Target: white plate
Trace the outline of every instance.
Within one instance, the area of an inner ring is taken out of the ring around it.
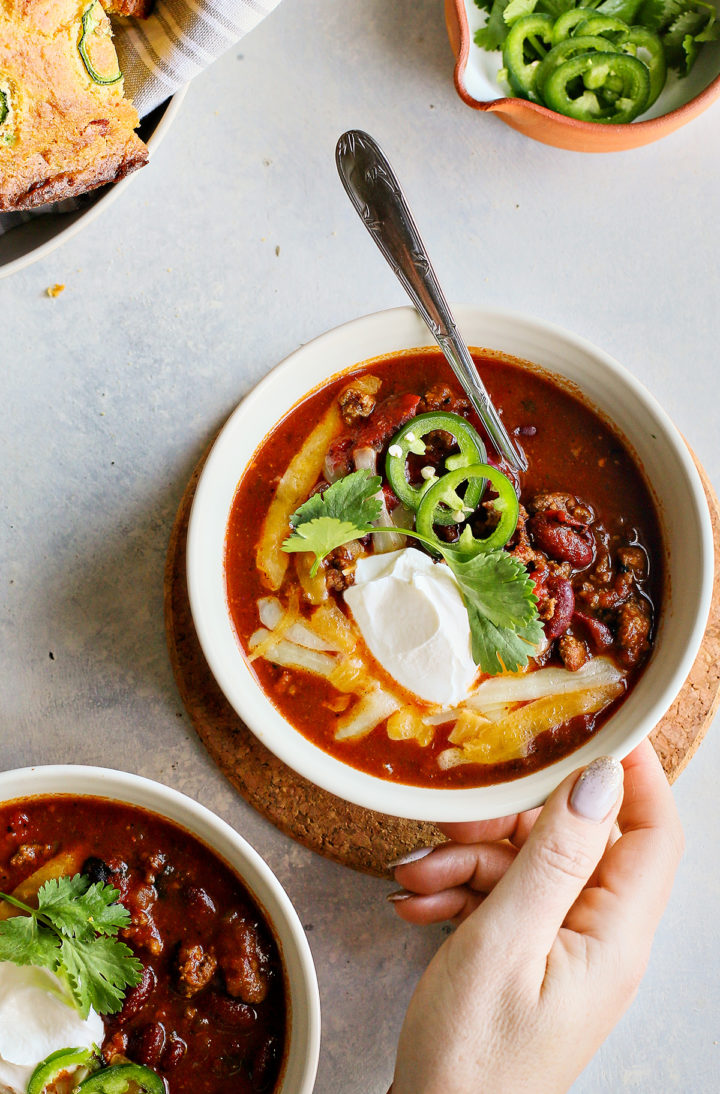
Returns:
[[[434,789],[387,782],[348,766],[324,752],[291,727],[260,688],[240,649],[228,611],[224,569],[226,525],[237,485],[256,448],[275,425],[305,394],[334,374],[375,356],[435,344],[414,310],[406,307],[378,313],[347,323],[306,344],[275,368],[235,410],[215,443],[199,481],[190,518],[187,554],[188,585],[193,618],[205,656],[229,702],[261,742],[292,768],[324,789],[364,807],[407,818],[440,821],[462,821],[507,815],[539,805],[568,773],[607,752],[622,758],[646,736],[669,708],[690,670],[702,638],[710,604],[713,576],[712,530],[703,488],[687,448],[668,416],[644,387],[611,357],[584,340],[548,323],[503,311],[454,307],[460,329],[471,346],[494,349],[535,363],[573,381],[630,442],[656,495],[667,548],[665,601],[654,653],[640,680],[622,706],[583,747],[549,767],[513,781],[474,789]]]
[[[0,278],[6,277],[43,258],[91,223],[113,202],[117,199],[132,182],[138,172],[134,172],[117,183],[102,187],[81,199],[83,208],[67,213],[50,213],[34,215],[25,222],[0,235]],[[184,87],[140,122],[138,133],[148,146],[151,160],[176,117],[187,91]]]

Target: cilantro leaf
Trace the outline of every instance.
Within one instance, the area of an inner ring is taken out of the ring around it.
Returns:
[[[538,0],[536,10],[541,13],[545,13],[550,15],[555,19],[568,10],[576,6],[572,0]],[[591,8],[595,6],[595,0],[591,3],[582,5]]]
[[[8,961],[20,966],[39,966],[55,971],[60,961],[60,954],[57,944],[57,937],[53,932],[38,924],[34,917],[14,916],[0,924],[0,961]]]
[[[450,550],[443,553],[458,582],[465,601],[497,627],[515,629],[529,623],[536,616],[534,585],[524,565],[501,549],[478,554],[467,560],[457,561]]]
[[[104,936],[93,939],[64,939],[60,950],[63,969],[79,1011],[86,1019],[91,1006],[100,1014],[111,1014],[121,1009],[126,988],[138,983],[142,973],[142,965],[127,945],[114,938]]]
[[[319,564],[326,555],[335,548],[359,538],[365,534],[365,529],[359,527],[351,521],[344,521],[334,517],[321,516],[299,525],[291,535],[282,543],[282,550],[289,553],[298,552],[313,552],[316,558],[311,570],[312,577],[316,573]]]
[[[503,19],[509,28],[519,18],[533,12],[537,6],[538,0],[510,0],[503,12]]]
[[[621,19],[629,25],[633,24],[636,20],[637,13],[642,3],[642,0],[604,0],[597,9],[598,13]]]
[[[108,884],[92,883],[84,875],[47,880],[37,892],[38,908],[33,908],[12,896],[0,892],[0,899],[12,904],[21,913],[0,923],[0,961],[48,968],[64,981],[81,1016],[86,1019],[91,1007],[101,1014],[116,1013],[122,1006],[125,989],[141,982],[142,966],[129,947],[115,937],[120,929],[130,924],[130,913],[117,902],[118,891]]]
[[[379,515],[382,505],[381,501],[375,496],[380,489],[382,481],[380,476],[374,475],[369,470],[360,470],[343,477],[334,483],[321,493],[313,495],[290,518],[291,525],[296,528],[305,523],[323,517],[333,518],[352,523],[361,528],[370,523]]]
[[[638,15],[638,22],[647,28],[657,32],[668,26],[681,10],[677,0],[644,0]]]
[[[472,650],[473,658],[483,672],[494,676],[505,671],[514,672],[526,666],[529,657],[535,653],[535,647],[543,636],[543,628],[537,618],[527,625],[516,630],[496,626],[472,606],[468,606],[471,629]]]
[[[486,25],[475,31],[474,41],[477,46],[491,52],[500,48],[506,39],[509,29],[504,20],[504,12],[510,0],[493,0],[488,19]]]
[[[116,903],[120,892],[111,886],[100,883],[90,884],[89,878],[76,874],[74,878],[64,877],[52,879],[43,885],[38,894],[38,910],[45,915],[59,932],[69,937],[92,938],[96,934],[116,934],[119,929],[129,925],[130,915],[124,907]]]
[[[316,557],[310,573],[314,576],[323,558],[335,548],[359,538],[366,534],[381,511],[382,503],[376,496],[381,486],[381,478],[367,470],[360,470],[343,477],[330,486],[321,494],[314,494],[289,518],[294,531],[281,545],[284,552],[313,552]]]
[[[443,550],[443,555],[456,578],[467,610],[470,627],[473,659],[483,672],[492,675],[524,667],[544,634],[537,612],[534,585],[524,565],[501,549],[476,555],[464,560],[449,546]]]

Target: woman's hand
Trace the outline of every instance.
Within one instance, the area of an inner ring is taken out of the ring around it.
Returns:
[[[402,1030],[392,1092],[400,1094],[564,1094],[633,999],[646,966],[653,936],[669,896],[684,841],[670,789],[650,743],[646,741],[627,758],[623,766],[607,757],[563,781],[542,810],[498,821],[444,828],[454,841],[395,870],[404,892],[395,896],[396,911],[408,921],[425,923],[453,917],[462,924],[441,947],[415,989]]]

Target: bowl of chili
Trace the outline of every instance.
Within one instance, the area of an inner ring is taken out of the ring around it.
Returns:
[[[643,3],[579,0],[577,7],[552,0],[514,13],[509,34],[501,0],[479,4],[472,0],[445,0],[445,16],[450,43],[456,58],[454,81],[459,97],[474,110],[494,114],[520,132],[543,143],[573,151],[602,152],[626,150],[648,144],[676,130],[708,108],[720,94],[720,48],[712,6],[688,1],[684,5],[654,4],[650,21],[656,29],[637,24]],[[626,14],[627,23],[616,16]]]
[[[101,1013],[105,1037],[95,1057],[66,1045],[41,1062],[30,1084],[40,1090],[59,1069],[83,1065],[82,1091],[158,1090],[173,1094],[312,1094],[319,1052],[320,1014],[316,974],[305,934],[287,894],[262,858],[232,827],[198,803],[171,788],[131,774],[93,767],[47,766],[0,773],[0,889],[13,896],[14,906],[0,899],[0,955],[5,954],[8,917],[21,901],[43,910],[42,886],[49,886],[56,909],[65,887],[75,903],[93,898],[96,917],[99,891],[124,907],[126,918],[116,941],[132,962],[124,986],[107,1012],[91,995],[75,1001]],[[72,925],[62,924],[64,945],[72,946]],[[103,949],[100,968],[108,969],[112,957]],[[48,921],[39,920],[38,931],[42,935]],[[61,963],[58,974],[62,981],[67,972]],[[87,954],[87,938],[78,939]]]
[[[351,375],[391,385],[382,413],[417,415],[415,431],[394,418],[395,437],[381,442],[389,480],[412,508],[414,485],[392,478],[427,430],[461,436],[464,428],[448,420],[424,422],[415,387],[449,375],[415,311],[401,307],[352,321],[308,343],[275,368],[233,413],[211,451],[195,495],[188,536],[188,584],[194,622],[209,665],[230,703],[260,740],[293,769],[329,791],[367,808],[413,819],[455,821],[501,816],[539,805],[564,776],[604,752],[623,757],[656,725],[679,691],[699,648],[710,604],[713,568],[712,533],[703,489],[687,448],[664,411],[636,380],[603,351],[557,327],[508,312],[460,308],[457,318],[471,346],[494,402],[504,409],[506,426],[525,428],[526,451],[544,452],[544,464],[532,459],[534,507],[528,522],[534,544],[562,558],[547,536],[571,539],[578,549],[573,564],[556,566],[545,605],[547,621],[570,596],[562,575],[573,580],[580,644],[569,643],[564,666],[574,671],[573,648],[608,645],[609,618],[616,636],[636,633],[642,605],[614,616],[591,580],[586,589],[582,572],[605,551],[600,542],[621,544],[625,563],[606,577],[627,589],[637,545],[652,554],[655,585],[637,593],[656,601],[652,654],[647,646],[634,661],[627,648],[615,650],[630,685],[600,723],[586,722],[585,736],[558,739],[548,752],[468,777],[458,748],[442,747],[443,777],[419,770],[443,734],[413,739],[413,718],[389,720],[398,704],[373,711],[389,728],[375,728],[366,743],[395,736],[395,752],[372,755],[361,739],[355,752],[344,746],[358,724],[336,690],[305,684],[276,642],[282,633],[312,646],[309,674],[328,671],[337,690],[353,688],[342,676],[354,672],[356,639],[342,637],[343,619],[322,604],[316,625],[335,628],[329,645],[305,634],[306,615],[284,611],[263,587],[267,574],[258,563],[273,502],[298,471],[291,455],[300,449],[304,431],[322,446],[325,415]],[[473,436],[468,428],[467,451],[450,458],[448,472],[436,481],[432,472],[414,518],[415,536],[428,542],[430,556],[449,558],[442,521],[458,521],[452,491],[466,483],[461,505],[468,507],[479,479],[496,480],[500,509],[518,501],[512,486],[504,498],[501,469],[487,465],[492,455],[472,455]],[[583,505],[560,515],[557,489],[572,492],[584,473],[616,514],[591,548]],[[569,398],[543,414],[535,407],[546,382]],[[619,680],[600,656],[589,664],[614,695]],[[308,502],[307,518],[326,516],[324,482]],[[380,597],[365,614],[392,629],[393,620]],[[325,461],[340,466],[347,455],[342,437],[331,446]],[[380,576],[396,582],[403,552],[398,550]],[[461,544],[471,556],[485,548],[468,527]],[[300,507],[291,519],[296,533],[309,533]],[[595,435],[606,429],[608,447],[594,454]],[[402,761],[398,745],[413,745],[416,760]],[[286,553],[273,588],[281,589],[289,557]],[[312,568],[303,570],[306,582],[298,600],[312,590]],[[372,415],[364,429],[362,451],[371,445]],[[333,716],[339,734],[321,725],[328,708]],[[366,393],[357,385],[352,397],[360,408]],[[645,529],[636,543],[633,527]],[[458,673],[468,671],[460,656]]]

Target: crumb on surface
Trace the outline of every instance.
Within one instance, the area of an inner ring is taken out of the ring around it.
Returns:
[[[49,297],[54,298],[60,295],[65,289],[65,284],[57,283],[52,286],[46,289],[46,295]]]

